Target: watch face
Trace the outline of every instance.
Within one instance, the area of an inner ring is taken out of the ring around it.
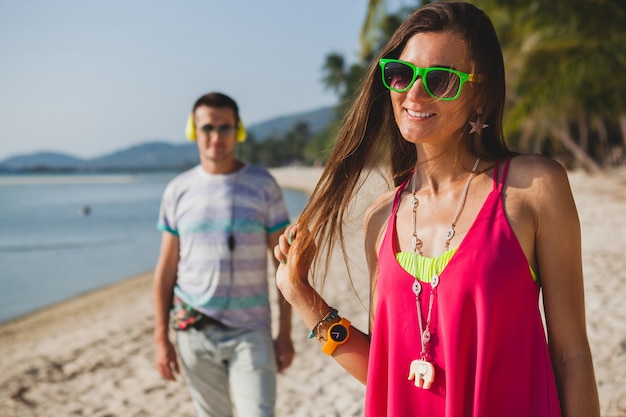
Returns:
[[[333,341],[338,342],[342,342],[346,340],[348,333],[348,329],[342,325],[340,324],[336,324],[331,327],[329,331],[330,337]]]

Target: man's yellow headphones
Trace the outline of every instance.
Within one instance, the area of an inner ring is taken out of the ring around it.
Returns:
[[[193,114],[190,114],[187,119],[185,130],[185,134],[187,138],[192,141],[197,140],[196,130],[193,118]],[[246,138],[247,133],[245,128],[240,118],[238,124],[238,128],[236,134],[236,138],[237,142],[244,142]]]

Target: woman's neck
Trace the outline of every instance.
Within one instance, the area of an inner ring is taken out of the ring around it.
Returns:
[[[458,184],[464,182],[471,171],[476,161],[476,157],[467,153],[460,157],[457,152],[449,152],[436,154],[424,152],[418,152],[418,158],[415,169],[416,173],[414,177],[416,190],[421,191],[436,193],[455,187]]]

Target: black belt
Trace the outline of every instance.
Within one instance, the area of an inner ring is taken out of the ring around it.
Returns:
[[[197,330],[202,330],[205,326],[212,325],[222,328],[226,328],[227,326],[225,325],[220,321],[211,317],[202,314],[201,318],[192,324],[190,326]]]

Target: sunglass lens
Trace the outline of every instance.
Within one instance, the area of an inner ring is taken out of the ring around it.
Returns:
[[[209,124],[208,125],[204,125],[200,127],[200,131],[201,130],[209,136],[212,132],[217,131],[219,135],[224,136],[229,136],[233,134],[235,129],[233,126],[229,125],[221,125],[217,127]]]
[[[384,79],[387,87],[396,90],[403,90],[409,87],[413,78],[414,73],[412,68],[402,63],[394,62],[390,62],[385,65],[384,70]]]
[[[223,126],[220,126],[218,132],[219,130],[220,135],[225,136],[229,136],[233,134],[234,132],[234,127],[229,125],[222,125]]]
[[[451,72],[443,70],[430,70],[426,76],[426,83],[432,95],[438,98],[451,98],[456,96],[460,87],[460,80],[458,76]]]

